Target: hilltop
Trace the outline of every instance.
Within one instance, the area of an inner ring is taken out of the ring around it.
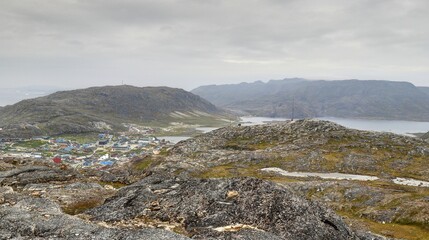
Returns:
[[[220,107],[235,110],[257,116],[280,117],[292,118],[293,104],[296,118],[317,117],[334,117],[380,119],[429,121],[429,97],[425,88],[418,88],[409,82],[347,80],[337,81],[325,81],[321,80],[313,81],[296,78],[292,79],[272,80],[266,83],[259,81],[252,83],[247,83],[224,85],[210,85],[197,88],[191,91]]]
[[[199,120],[203,121],[208,119],[218,120],[226,114],[204,99],[184,90],[165,87],[146,87],[142,88],[124,85],[120,86],[95,87],[84,89],[58,92],[42,97],[22,101],[13,105],[0,108],[0,115],[1,121],[0,126],[3,130],[0,136],[23,136],[46,135],[71,134],[90,132],[111,131],[121,131],[126,129],[124,124],[160,125],[167,124],[172,121],[189,122],[193,123]]]
[[[180,164],[176,167],[185,166],[185,170],[198,171],[210,169],[212,166],[229,164],[254,165],[261,167],[281,167],[291,171],[334,172],[333,171],[352,174],[379,175],[382,171],[385,178],[402,177],[409,177],[429,181],[429,170],[426,166],[429,154],[429,143],[421,139],[388,133],[356,130],[347,128],[335,123],[321,120],[306,119],[289,122],[282,122],[251,126],[231,126],[223,128],[180,142],[174,146],[170,152],[172,162],[180,158]]]
[[[361,226],[387,236],[408,239],[425,239],[429,234],[429,217],[427,197],[429,193],[429,143],[421,139],[388,133],[354,130],[326,121],[309,119],[252,126],[232,126],[219,129],[176,144],[168,153],[156,168],[177,173],[203,178],[255,177],[276,182],[282,185],[290,186],[310,199],[324,202],[348,219],[354,225]],[[352,180],[356,176],[368,180]],[[347,177],[337,179],[338,175]],[[415,184],[408,186],[407,181]],[[332,177],[323,179],[323,175]],[[285,171],[293,174],[285,175]]]

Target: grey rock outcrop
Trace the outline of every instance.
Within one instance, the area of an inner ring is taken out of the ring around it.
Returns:
[[[314,119],[305,119],[291,122],[282,122],[252,126],[232,126],[218,129],[208,133],[183,141],[175,145],[159,168],[171,171],[182,170],[188,172],[204,171],[212,167],[221,165],[234,164],[246,167],[251,165],[270,166],[275,165],[289,171],[334,172],[369,175],[378,175],[382,173],[388,178],[411,175],[416,176],[421,180],[428,181],[429,170],[426,166],[429,144],[422,139],[389,133],[356,130],[347,128],[331,122]],[[389,163],[389,167],[385,167],[385,163]],[[406,164],[406,168],[402,167]]]
[[[87,209],[103,204],[105,199],[113,195],[117,191],[112,186],[104,187],[97,183],[74,182],[74,183],[51,184],[47,183],[37,184],[28,184],[24,187],[22,192],[29,195],[49,199],[59,204],[63,211],[72,215],[80,213]]]
[[[355,235],[337,215],[323,206],[300,197],[287,187],[282,187],[273,183],[251,178],[237,179],[212,179],[208,180],[171,178],[163,175],[152,175],[132,185],[123,188],[113,197],[107,200],[105,204],[101,206],[88,211],[92,221],[118,222],[123,220],[128,221],[136,221],[167,222],[181,228],[194,239],[228,239],[242,237],[246,239],[258,239],[262,236],[272,239],[358,239]],[[246,231],[234,231],[230,229],[241,229]]]
[[[56,168],[45,166],[34,166],[30,165],[14,169],[0,172],[0,184],[4,185],[15,186],[24,186],[31,183],[43,183],[55,181],[67,181],[76,178],[77,173],[72,170],[63,170]]]
[[[23,195],[15,192],[9,187],[0,187],[0,239],[92,239],[148,239],[152,240],[189,239],[185,237],[163,229],[145,228],[135,229],[115,228],[92,223],[79,218],[65,214],[61,210],[59,205],[45,198],[37,198]]]

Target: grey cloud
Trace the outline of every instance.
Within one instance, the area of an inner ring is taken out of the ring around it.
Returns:
[[[141,85],[168,85],[178,87],[191,88],[202,84],[249,81],[298,76],[309,78],[352,78],[406,80],[421,85],[429,85],[425,78],[429,72],[429,29],[425,24],[429,19],[429,2],[424,0],[360,0],[354,1],[332,0],[210,0],[206,1],[192,0],[125,0],[121,1],[105,0],[60,0],[56,1],[38,0],[3,1],[0,11],[0,79],[6,85],[18,84],[22,85],[57,82],[62,79],[63,84],[75,87],[93,85],[115,84],[124,80],[130,84]]]

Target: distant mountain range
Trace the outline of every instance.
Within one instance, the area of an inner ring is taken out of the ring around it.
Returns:
[[[321,80],[313,81],[297,78],[292,79],[272,80],[266,83],[259,81],[251,83],[245,83],[226,85],[210,85],[197,88],[191,91],[220,107],[238,111],[248,114],[259,116],[278,117],[290,117],[294,116],[299,118],[314,117],[333,117],[379,119],[406,120],[429,121],[429,88],[419,88],[408,82],[401,82],[370,80],[350,80],[328,81]]]
[[[57,92],[47,96],[22,101],[13,105],[0,108],[0,129],[0,136],[19,136],[54,135],[70,133],[99,132],[109,130],[125,130],[124,123],[132,123],[144,125],[169,123],[169,121],[177,121],[184,122],[200,117],[212,116],[214,118],[218,115],[222,116],[224,112],[200,97],[184,90],[165,87],[147,87],[143,88],[123,85],[119,86],[96,87],[77,90]]]

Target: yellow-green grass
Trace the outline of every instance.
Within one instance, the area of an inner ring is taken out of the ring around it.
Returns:
[[[379,234],[388,237],[397,239],[418,240],[429,240],[429,229],[426,229],[420,226],[403,224],[393,223],[381,223],[364,218],[358,217],[354,215],[349,212],[341,211],[337,211],[338,214],[344,217],[350,221],[362,227],[363,226],[373,233]]]
[[[223,178],[246,177],[253,177],[280,183],[285,182],[292,182],[299,181],[293,178],[285,177],[274,174],[267,174],[260,171],[260,169],[264,167],[264,164],[253,164],[246,166],[239,164],[231,163],[227,164],[215,166],[201,172],[194,173],[193,176],[200,178]]]
[[[83,133],[79,134],[65,134],[57,136],[55,137],[57,138],[61,138],[82,144],[88,143],[95,142],[98,140],[98,134],[96,133]]]
[[[29,140],[27,141],[19,142],[14,145],[14,147],[31,148],[37,148],[42,146],[46,144],[47,143],[46,141],[38,140]]]
[[[147,156],[142,159],[136,160],[137,161],[133,162],[132,167],[134,170],[143,171],[147,170],[159,164],[161,160],[159,160],[163,157],[153,156],[153,155],[151,156]]]
[[[90,209],[94,208],[103,204],[104,200],[103,200],[98,197],[94,197],[92,198],[87,199],[80,201],[79,201],[73,204],[71,204],[62,208],[63,212],[71,215],[75,215],[83,212]]]

